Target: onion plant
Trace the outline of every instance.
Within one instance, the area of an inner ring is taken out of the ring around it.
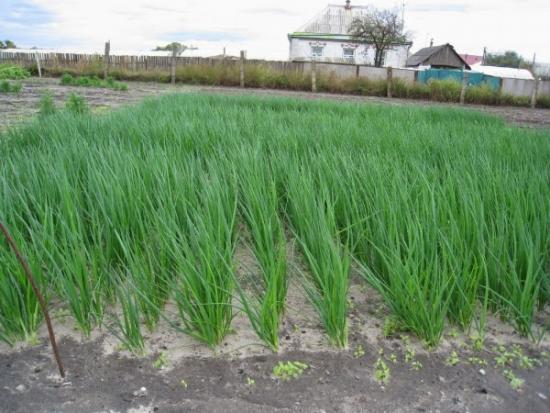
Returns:
[[[347,345],[348,332],[347,321],[347,297],[349,285],[350,258],[347,245],[342,245],[338,235],[332,202],[327,186],[321,183],[317,186],[309,170],[291,169],[288,176],[288,215],[311,275],[305,278],[305,290],[309,299],[318,312],[324,327],[331,342],[336,346],[343,347]]]
[[[240,210],[249,230],[251,249],[258,262],[261,275],[260,279],[251,279],[247,286],[248,292],[238,284],[238,289],[244,309],[249,318],[254,329],[260,338],[276,352],[278,348],[278,332],[285,301],[288,286],[286,252],[286,242],[283,224],[279,215],[279,198],[275,181],[269,167],[258,154],[253,152],[244,156],[242,162],[243,168],[239,169]]]
[[[365,281],[377,290],[400,324],[435,346],[448,323],[467,330],[476,323],[482,332],[487,311],[499,315],[523,335],[538,336],[537,313],[550,303],[550,137],[548,131],[519,129],[482,113],[446,108],[419,108],[267,98],[185,94],[165,96],[98,116],[87,113],[58,111],[0,133],[0,213],[39,278],[40,287],[48,300],[68,309],[85,335],[104,322],[104,314],[123,313],[121,338],[139,350],[142,326],[154,330],[168,300],[176,301],[183,331],[213,346],[220,342],[229,330],[236,295],[260,338],[275,350],[288,283],[287,266],[295,264],[303,270],[305,289],[334,345],[346,345],[346,319],[350,261],[354,260]],[[35,299],[6,245],[0,242],[0,340],[12,343],[34,336],[42,320]],[[234,249],[239,235],[245,239],[260,268],[249,284],[235,274]],[[287,262],[285,227],[290,226],[306,265]]]

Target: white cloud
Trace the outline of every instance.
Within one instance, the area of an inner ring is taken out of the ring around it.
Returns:
[[[105,40],[110,39],[114,50],[144,50],[175,40],[194,44],[200,48],[195,54],[203,55],[218,54],[226,45],[228,53],[237,55],[240,49],[247,49],[249,57],[285,59],[289,56],[287,34],[295,30],[309,20],[325,7],[327,2],[338,3],[345,0],[236,0],[232,1],[162,0],[26,0],[49,12],[52,20],[39,28],[41,35],[48,31],[52,38],[67,40],[50,46],[78,46],[83,49],[100,51]],[[447,1],[425,0],[406,0],[406,21],[408,29],[414,34],[414,50],[428,44],[432,37],[436,43],[450,42],[461,52],[481,55],[484,45],[491,51],[513,49],[530,58],[535,51],[541,60],[550,61],[550,0],[451,0]],[[391,2],[380,0],[360,2],[352,0],[352,4],[369,4],[380,7],[400,7],[401,1],[395,0]]]

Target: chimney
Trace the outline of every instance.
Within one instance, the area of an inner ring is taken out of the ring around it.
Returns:
[[[351,2],[350,0],[346,0],[345,10],[346,9],[348,10],[351,9]]]
[[[434,41],[433,37],[432,39],[431,37],[430,46],[431,47],[433,47]]]

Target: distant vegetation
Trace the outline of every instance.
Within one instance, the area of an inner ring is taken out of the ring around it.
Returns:
[[[113,77],[108,77],[107,80],[103,80],[96,76],[89,77],[85,76],[74,77],[70,74],[62,74],[61,81],[61,85],[72,86],[92,87],[99,88],[106,88],[115,90],[124,91],[128,90],[127,84],[115,81]]]
[[[507,51],[501,54],[497,53],[493,54],[489,53],[486,55],[484,64],[490,66],[506,67],[515,68],[521,68],[530,70],[532,67],[532,62],[525,59],[515,51]]]
[[[15,43],[14,42],[10,40],[6,40],[2,41],[0,39],[0,49],[15,49],[16,47]]]
[[[184,45],[178,42],[173,42],[164,46],[157,46],[153,51],[172,51],[176,50],[177,54],[179,55],[183,53],[184,51],[190,49],[190,50],[194,50],[197,48],[185,45]]]

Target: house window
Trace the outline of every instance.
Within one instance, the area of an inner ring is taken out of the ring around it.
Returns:
[[[313,59],[314,58],[322,57],[323,53],[323,46],[311,46],[311,51]]]
[[[343,58],[346,60],[353,61],[354,59],[355,48],[343,48]]]

